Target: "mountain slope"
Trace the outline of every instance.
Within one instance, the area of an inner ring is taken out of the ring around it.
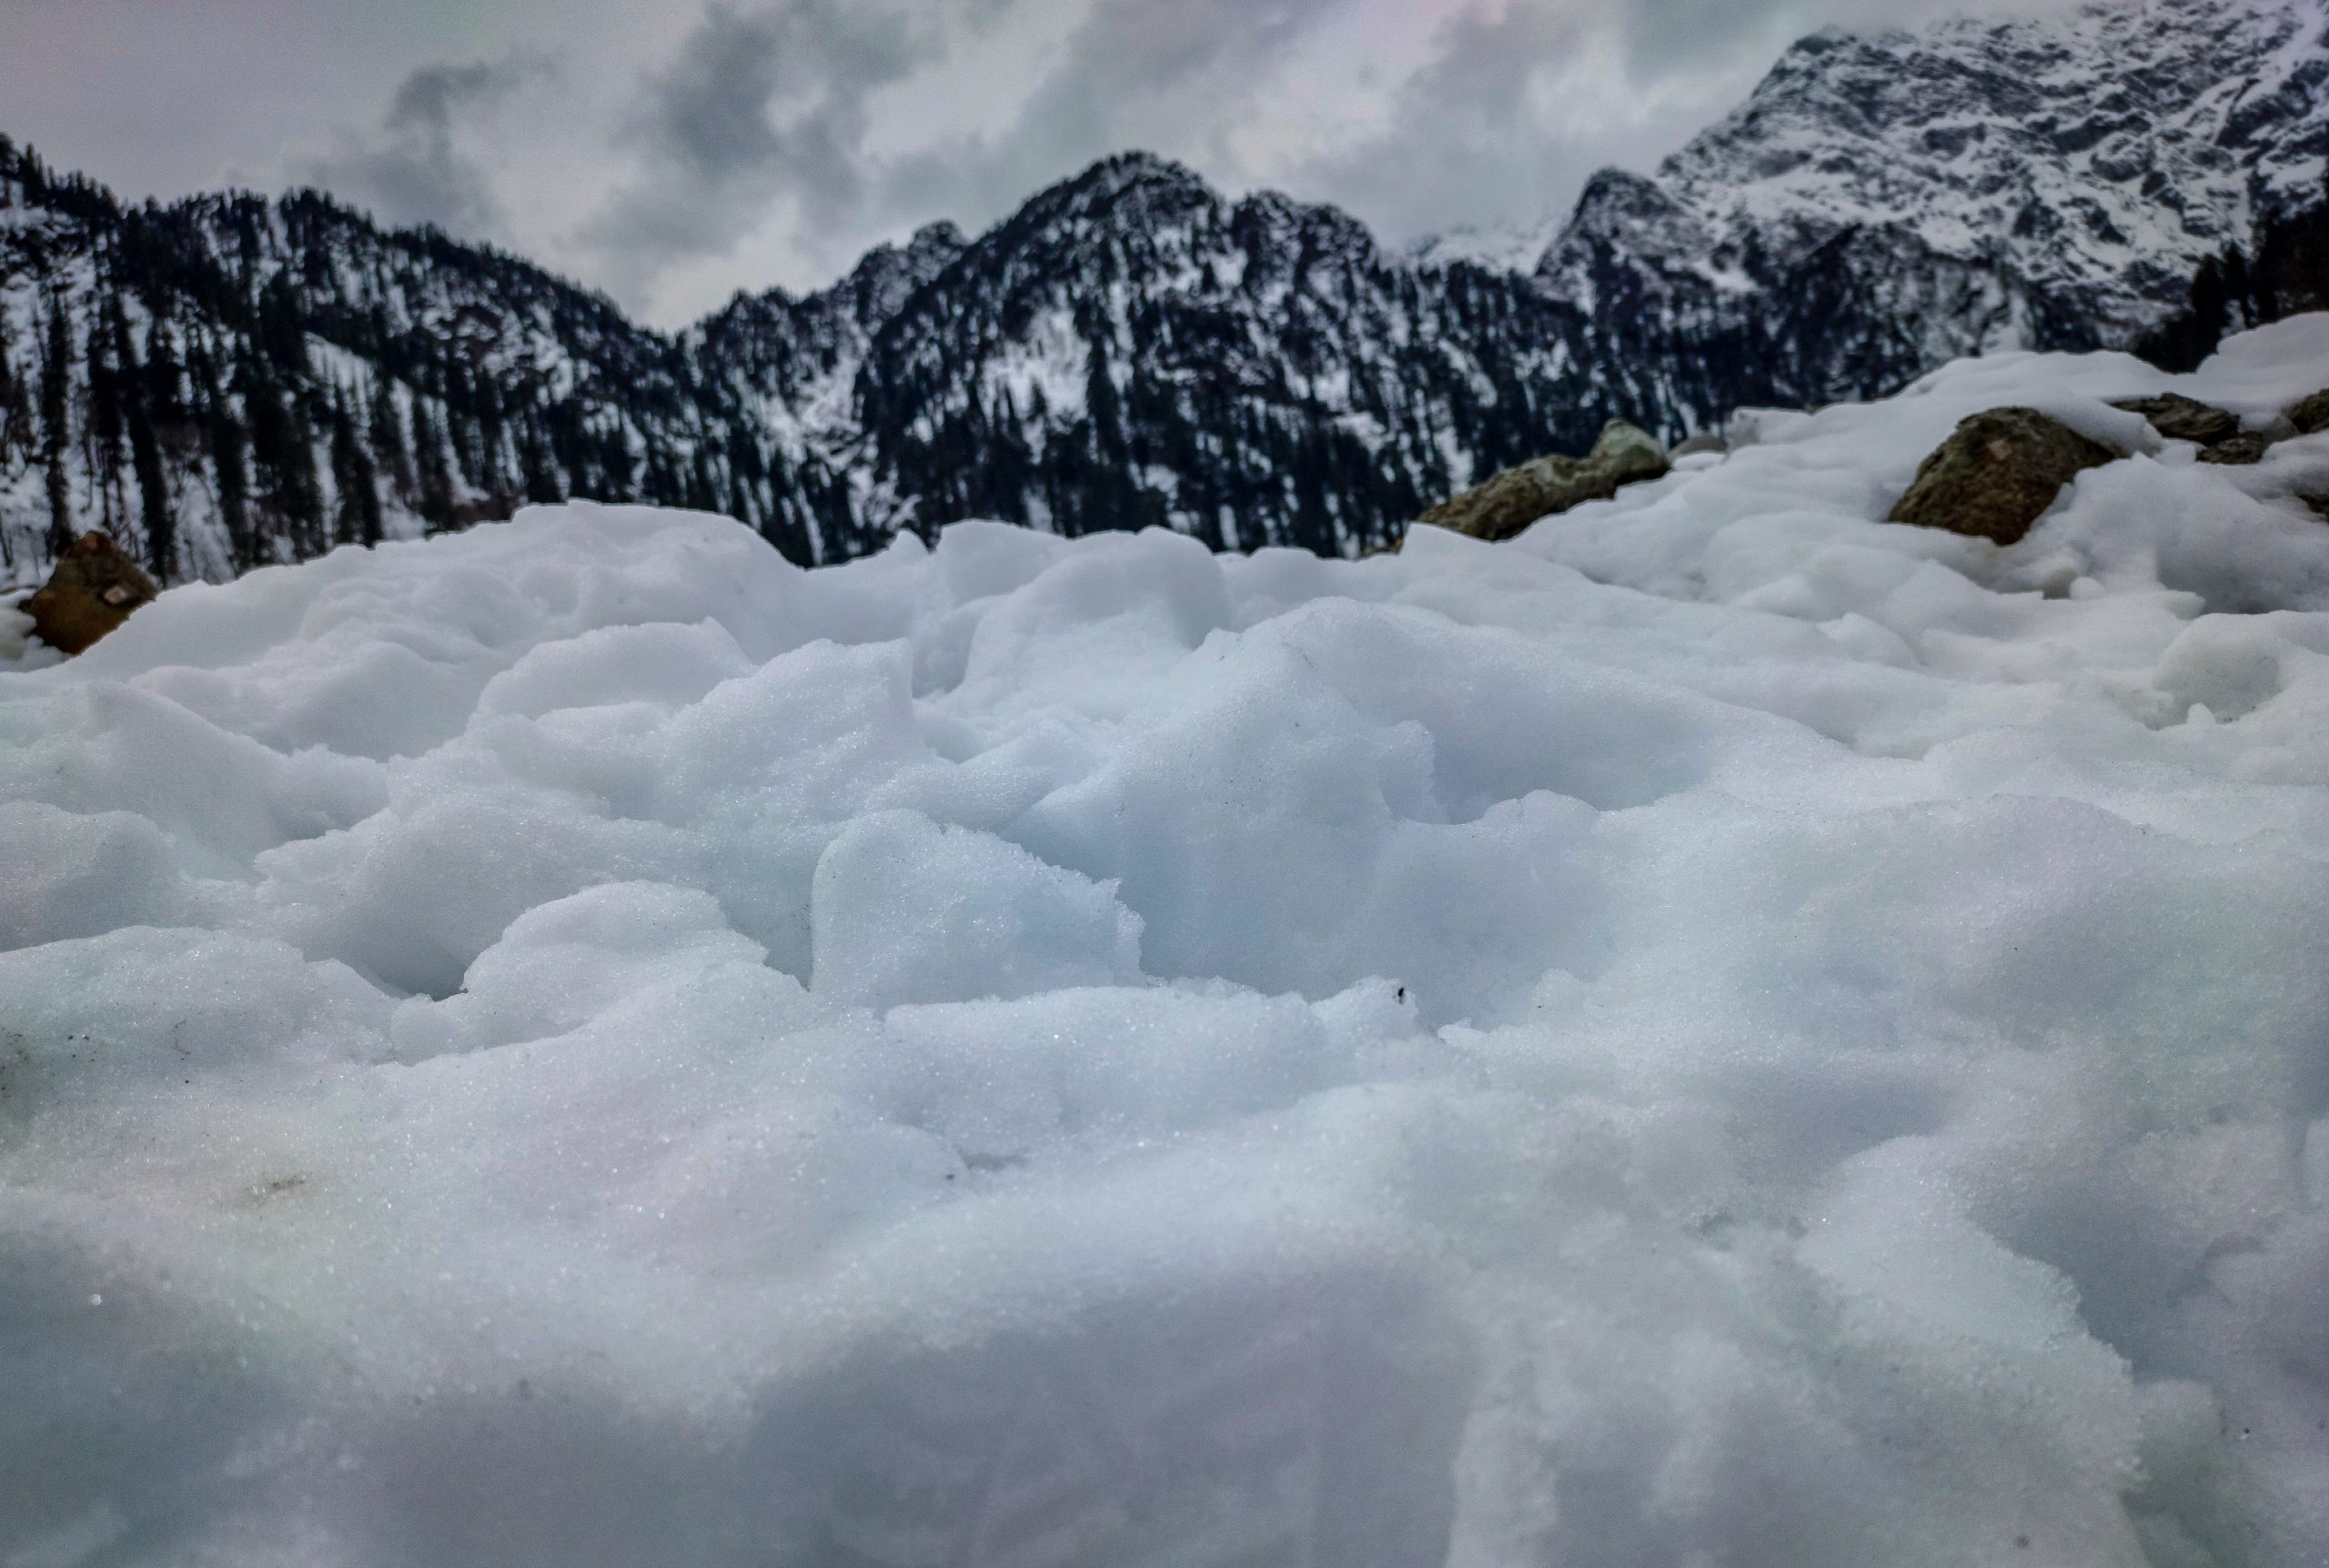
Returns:
[[[2007,347],[2072,349],[2134,345],[2173,319],[2208,259],[2253,247],[2259,226],[2319,204],[2329,152],[2329,15],[2320,0],[2121,0],[2054,19],[1948,23],[1917,33],[1817,34],[1794,46],[1740,109],[1669,159],[1651,179],[1610,170],[1596,179],[1536,274],[1547,290],[1620,326],[1629,354],[1673,364],[1676,403],[1708,415],[1733,398],[1811,404],[1885,390],[1953,356]]]
[[[275,201],[233,195],[130,209],[89,181],[55,176],[34,156],[0,142],[0,568],[21,578],[41,571],[64,536],[95,527],[113,533],[167,580],[214,578],[348,543],[506,516],[516,503],[584,495],[723,508],[782,527],[765,486],[767,442],[738,401],[704,384],[679,343],[630,324],[612,304],[514,258],[425,231],[392,233],[311,192]]]
[[[1364,227],[1342,213],[1267,194],[1231,203],[1179,166],[1132,154],[1045,193],[965,252],[912,298],[874,340],[861,379],[856,417],[875,494],[923,522],[983,514],[1080,532],[1092,518],[1167,523],[1233,548],[1285,543],[1329,552],[1380,545],[1434,497],[1552,442],[1590,437],[1598,417],[1577,394],[1596,353],[1589,322],[1517,278],[1470,270],[1428,275],[1384,256]]]

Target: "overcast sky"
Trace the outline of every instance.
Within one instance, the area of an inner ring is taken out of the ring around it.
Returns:
[[[1790,39],[1826,24],[1876,27],[1971,9],[2032,9],[2051,0],[0,0],[0,130],[134,196],[171,196],[230,183],[267,189],[318,184],[395,223],[426,221],[507,246],[610,293],[646,319],[674,327],[741,289],[824,284],[871,245],[943,216],[975,231],[1044,186],[1115,150],[1141,146],[1182,159],[1230,191],[1269,186],[1347,206],[1396,241],[1462,226],[1524,226],[1565,209],[1592,169],[1610,162],[1644,170],[1740,98]]]

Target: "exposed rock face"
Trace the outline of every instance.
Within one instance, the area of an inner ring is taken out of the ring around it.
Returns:
[[[2237,416],[2176,393],[2120,400],[2111,407],[2141,415],[2163,437],[2210,447],[2241,435],[2241,421]]]
[[[1641,429],[1621,421],[1608,425],[1591,453],[1583,458],[1547,456],[1501,473],[1424,514],[1421,522],[1492,542],[1512,538],[1540,519],[1567,511],[1588,501],[1609,498],[1626,485],[1661,477],[1670,470],[1668,456],[1659,442]]]
[[[2273,442],[2263,433],[2245,432],[2207,447],[2200,455],[2200,460],[2205,463],[2233,466],[2253,465],[2261,461]]]
[[[2011,545],[2021,539],[2080,472],[2113,461],[2120,455],[2037,410],[2008,407],[1971,417],[1923,463],[1913,485],[1890,513],[1890,521],[1938,528]]]
[[[2285,415],[2299,436],[2317,434],[2329,427],[2329,388],[2307,397],[2287,409]]]
[[[70,655],[77,655],[120,626],[132,611],[156,598],[157,589],[149,577],[104,533],[91,532],[84,535],[59,558],[46,584],[24,603],[23,608],[33,618],[35,634],[46,645]]]

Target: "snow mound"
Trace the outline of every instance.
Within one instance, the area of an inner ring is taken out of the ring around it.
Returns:
[[[1738,451],[1491,547],[1422,529],[1396,558],[1216,558],[1166,532],[1064,540],[983,522],[811,574],[721,518],[585,506],[168,593],[83,659],[0,679],[0,1564],[2304,1564],[2329,1536],[2329,529],[2306,510],[2329,438],[2290,443],[2255,470],[2208,468],[2104,404],[2171,386],[2262,419],[2324,378],[2329,317],[2243,337],[2198,376],[2170,381],[2128,358],[2011,356],[1956,366],[1886,404],[1741,420]],[[1877,522],[1959,417],[1996,404],[2034,405],[2127,447],[2013,549]]]

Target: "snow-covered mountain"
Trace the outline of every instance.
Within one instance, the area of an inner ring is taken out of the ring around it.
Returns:
[[[1363,226],[1341,212],[1267,194],[1233,202],[1178,164],[1126,154],[1039,196],[1013,218],[951,257],[869,337],[850,398],[811,402],[806,443],[854,473],[862,518],[890,527],[986,515],[1071,533],[1161,521],[1234,548],[1287,543],[1334,553],[1380,545],[1435,497],[1551,443],[1591,438],[1598,413],[1576,395],[1600,357],[1585,317],[1514,275],[1427,273],[1384,253]],[[1648,384],[1609,388],[1641,417],[1656,417]]]
[[[874,253],[829,290],[746,296],[676,337],[636,327],[610,303],[513,258],[425,232],[390,233],[319,196],[213,197],[136,210],[0,146],[0,578],[36,578],[65,532],[103,526],[172,578],[214,577],[352,540],[505,516],[518,502],[587,496],[729,511],[802,562],[845,558],[964,516],[990,516],[1067,534],[1162,522],[1218,545],[1356,553],[1391,540],[1420,509],[1487,472],[1551,449],[1582,449],[1613,416],[1679,436],[1752,406],[1881,396],[1950,358],[1989,348],[2129,347],[2193,362],[2230,327],[2324,302],[2329,0],[2112,0],[2069,16],[1802,40],[1741,108],[1648,176],[1606,171],[1532,266],[1514,234],[1457,236],[1394,252],[1347,215],[1269,193],[1232,200],[1175,163],[1129,153],[1056,186],[979,237],[943,225]]]
[[[630,495],[712,508],[754,503],[731,481],[758,472],[766,441],[742,407],[702,381],[681,345],[632,325],[612,304],[513,257],[423,231],[390,232],[312,192],[275,201],[234,195],[128,208],[91,181],[58,176],[0,139],[0,581],[38,576],[64,535],[103,528],[171,580],[222,578],[268,561],[301,558],[338,544],[456,527],[570,495]]]
[[[1666,162],[1652,178],[1610,170],[1594,179],[1569,226],[1536,268],[1547,290],[1618,327],[1636,355],[1707,366],[1672,385],[1677,404],[1704,416],[1740,394],[1793,403],[1865,396],[1956,356],[2001,347],[2132,347],[2170,326],[2189,303],[2193,277],[2211,258],[2255,249],[2260,229],[2319,206],[2329,166],[2329,13],[2320,0],[2111,0],[2062,17],[1948,22],[1917,33],[1814,34],[1792,47],[1743,106]]]

